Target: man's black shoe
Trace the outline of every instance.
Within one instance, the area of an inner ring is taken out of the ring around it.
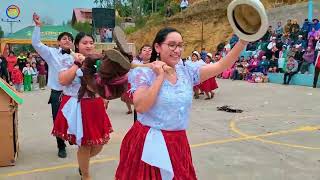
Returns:
[[[66,150],[64,149],[59,149],[58,153],[58,157],[62,158],[66,158],[67,156]]]

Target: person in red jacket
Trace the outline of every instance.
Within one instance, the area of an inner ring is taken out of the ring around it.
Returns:
[[[17,58],[11,50],[7,58],[6,59],[8,63],[7,66],[8,71],[10,76],[11,76],[12,71],[14,68],[15,64],[17,64]]]
[[[23,77],[22,73],[19,68],[19,65],[17,64],[15,65],[14,66],[14,67],[11,72],[11,80],[14,86],[17,91],[21,92],[22,85],[23,81]]]

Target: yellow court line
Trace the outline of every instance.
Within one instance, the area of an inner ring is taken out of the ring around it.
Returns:
[[[62,169],[69,168],[79,167],[77,163],[69,163],[67,164],[60,165],[44,168],[39,168],[31,170],[25,171],[18,171],[6,174],[0,175],[0,177],[11,177],[21,175],[29,174],[34,173],[45,172]],[[109,158],[104,158],[95,160],[91,160],[90,164],[95,164],[107,162],[117,160],[117,158],[116,157],[113,157]]]
[[[306,131],[314,131],[320,128],[320,126],[303,126],[295,129],[279,131],[271,133],[257,135],[253,135],[251,136],[244,133],[237,129],[236,124],[234,119],[230,123],[230,127],[232,131],[238,134],[243,137],[225,139],[212,141],[196,144],[190,145],[191,148],[193,148],[215,144],[222,144],[232,142],[236,142],[250,140],[256,140],[263,141],[267,143],[275,144],[284,145],[292,147],[308,149],[315,150],[319,150],[320,148],[308,147],[299,145],[295,145],[282,143],[270,141],[262,139],[260,138],[293,133]],[[77,163],[68,163],[70,164],[65,164],[44,168],[39,168],[31,170],[23,171],[18,171],[6,174],[0,174],[0,177],[10,177],[29,174],[33,173],[46,172],[47,172],[61,169],[79,167]],[[111,157],[109,158],[105,158],[93,160],[89,163],[91,164],[95,164],[109,162],[114,161],[119,159],[116,157]],[[258,117],[256,116],[246,116],[248,117],[243,117],[237,119],[239,120],[244,119],[252,117]],[[274,115],[272,116],[276,116],[278,115]]]
[[[265,143],[272,144],[290,147],[293,148],[298,148],[312,150],[320,150],[320,147],[315,147],[307,146],[296,144],[285,143],[276,141],[266,140],[262,138],[264,137],[273,136],[277,135],[293,133],[302,132],[308,132],[315,131],[320,129],[320,126],[301,126],[301,127],[289,130],[285,130],[279,131],[273,133],[269,133],[264,135],[256,135],[256,137],[252,139]],[[230,129],[237,134],[243,137],[243,138],[248,137],[254,137],[254,136],[246,134],[236,127],[236,120],[232,120],[230,123]],[[237,119],[238,121],[241,120],[250,118],[253,116],[246,116],[248,117],[244,117]],[[267,117],[277,117],[282,116],[284,115],[271,115]],[[316,116],[312,116],[296,115],[299,117],[314,117]]]

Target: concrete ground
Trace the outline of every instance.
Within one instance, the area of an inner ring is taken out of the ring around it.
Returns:
[[[288,86],[273,84],[254,84],[242,81],[218,80],[219,87],[213,100],[204,100],[204,96],[194,101],[188,135],[198,179],[203,180],[271,180],[307,180],[320,179],[319,169],[320,165],[320,105],[319,101],[320,97],[319,89],[299,86]],[[52,126],[50,107],[47,103],[49,90],[24,93],[25,103],[20,107],[19,130],[20,151],[16,166],[0,168],[0,180],[75,180],[80,178],[77,173],[76,146],[68,146],[68,157],[64,159],[57,158],[57,150],[55,140],[50,134]],[[119,151],[121,140],[132,123],[133,116],[125,114],[126,110],[125,104],[118,100],[111,102],[108,111],[115,131],[112,135],[111,140],[104,148],[103,152],[93,159],[91,168],[93,178],[97,180],[112,180],[118,163]],[[228,105],[245,110],[240,114],[235,114],[217,111],[216,106]]]

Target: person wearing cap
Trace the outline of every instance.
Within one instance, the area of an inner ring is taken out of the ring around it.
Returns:
[[[213,91],[218,88],[218,87],[215,77],[212,77],[207,80],[201,83],[200,88],[206,95],[208,97],[204,99],[207,100],[208,100],[213,98],[215,93]],[[205,63],[208,64],[212,64],[212,59],[213,57],[211,53],[207,53],[206,57],[205,58]]]
[[[315,18],[316,19],[313,19],[312,23],[313,21],[312,27],[314,27],[316,31],[320,30],[320,25],[319,20]]]

